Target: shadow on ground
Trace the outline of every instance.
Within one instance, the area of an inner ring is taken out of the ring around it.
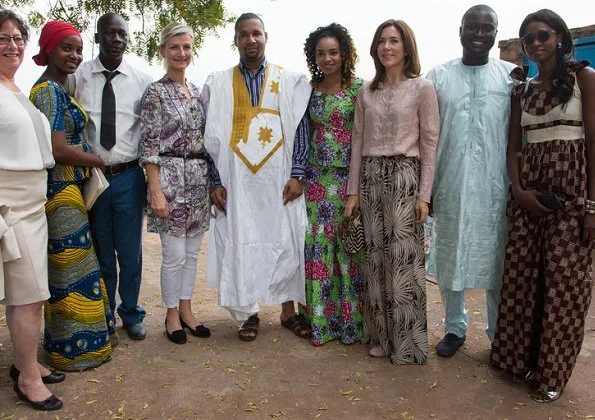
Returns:
[[[432,353],[426,366],[393,366],[385,359],[372,359],[367,356],[367,347],[358,344],[347,346],[334,342],[315,349],[307,340],[299,339],[279,325],[278,308],[266,307],[261,314],[261,330],[256,341],[249,343],[238,341],[237,327],[226,311],[217,306],[216,292],[205,287],[205,241],[201,255],[193,304],[200,320],[204,320],[213,331],[210,339],[190,338],[187,344],[180,346],[167,341],[164,331],[164,309],[161,305],[159,291],[160,243],[157,235],[146,233],[144,241],[144,273],[141,300],[147,311],[148,338],[141,342],[130,341],[121,329],[122,342],[115,350],[112,360],[96,370],[69,374],[65,382],[50,387],[64,402],[64,410],[52,413],[35,412],[17,400],[8,373],[12,352],[3,308],[0,309],[0,419],[211,419],[428,419],[595,419],[595,312],[592,308],[587,321],[588,330],[575,371],[561,400],[550,404],[537,404],[528,398],[529,389],[514,383],[505,374],[488,369],[489,342],[484,332],[485,321],[483,292],[472,290],[468,295],[470,330],[465,347],[452,359],[440,359],[432,350],[442,334],[441,324],[442,309],[437,285],[427,282],[429,342]]]

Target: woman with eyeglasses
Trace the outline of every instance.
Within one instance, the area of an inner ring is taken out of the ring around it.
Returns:
[[[522,23],[519,32],[524,54],[538,65],[538,74],[513,89],[508,147],[508,163],[512,194],[508,207],[509,233],[497,327],[491,355],[491,364],[514,373],[516,380],[529,382],[536,387],[532,397],[537,402],[555,401],[560,397],[571,375],[584,338],[585,321],[592,293],[591,254],[595,237],[595,71],[588,67],[588,62],[575,62],[572,36],[562,18],[551,10],[544,9],[528,15]],[[528,143],[523,147],[523,136]]]
[[[165,63],[166,73],[164,77],[148,86],[141,101],[141,164],[146,170],[148,182],[148,231],[159,233],[162,247],[161,285],[163,303],[166,308],[165,328],[168,339],[177,344],[187,343],[186,329],[195,337],[210,338],[210,329],[196,320],[191,305],[197,269],[197,258],[203,237],[209,226],[209,189],[218,174],[210,157],[203,146],[203,138],[206,114],[201,99],[200,89],[186,80],[186,69],[192,63],[194,31],[185,24],[174,22],[166,26],[162,31],[159,52]]]
[[[0,10],[0,303],[6,306],[6,319],[11,338],[15,361],[9,372],[14,381],[13,388],[18,397],[37,410],[56,410],[62,408],[62,402],[45,385],[65,380],[63,374],[50,371],[37,362],[42,309],[45,301],[49,298],[47,246],[48,232],[45,211],[48,169],[54,166],[50,138],[50,128],[46,117],[36,109],[15,83],[15,75],[24,59],[25,47],[29,39],[29,30],[21,18],[10,10]]]
[[[90,167],[105,168],[102,159],[91,153],[82,133],[88,119],[87,113],[65,88],[67,77],[75,72],[82,61],[83,42],[79,31],[68,23],[54,20],[46,23],[42,29],[39,40],[40,52],[33,57],[34,63],[46,68],[31,90],[30,99],[37,108],[46,115],[50,123],[53,153],[57,165],[48,173],[48,182],[46,211],[49,233],[48,247],[50,298],[44,309],[45,324],[44,337],[44,348],[50,365],[64,371],[80,371],[98,366],[111,359],[112,347],[118,340],[113,313],[110,309],[107,295],[90,232],[88,214],[82,194],[83,183],[90,174]]]

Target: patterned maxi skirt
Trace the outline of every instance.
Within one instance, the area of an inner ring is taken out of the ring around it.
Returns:
[[[118,338],[115,326],[115,319],[110,309],[106,291],[91,238],[87,211],[85,207],[79,184],[71,182],[50,182],[48,190],[48,200],[46,204],[49,237],[48,254],[50,299],[45,303],[44,314],[45,320],[44,347],[50,366],[65,371],[79,371],[100,365],[111,358],[112,346]]]
[[[520,178],[524,188],[553,192],[565,198],[565,208],[541,218],[532,215],[511,199],[508,206],[509,236],[505,257],[505,266],[495,338],[492,347],[491,364],[516,374],[530,370],[536,373],[535,378],[541,389],[562,390],[570,377],[584,338],[585,319],[589,308],[592,290],[591,269],[591,244],[581,241],[581,228],[584,215],[583,205],[586,194],[586,164],[584,140],[570,141],[556,141],[528,144],[522,153]]]
[[[335,339],[339,339],[345,344],[351,344],[362,340],[363,334],[363,319],[361,298],[363,290],[362,253],[353,254],[347,253],[344,248],[342,238],[348,174],[348,168],[317,166],[308,167],[305,192],[308,220],[305,249],[306,289],[306,306],[300,305],[300,311],[310,323],[312,328],[312,344],[318,346]]]
[[[364,324],[365,342],[373,346],[381,346],[385,353],[390,355],[393,364],[425,364],[428,357],[425,272],[424,263],[424,226],[416,224],[415,208],[420,174],[419,159],[400,156],[390,157],[365,157],[362,165],[360,203],[364,226],[366,247],[364,276],[366,281],[364,305]]]

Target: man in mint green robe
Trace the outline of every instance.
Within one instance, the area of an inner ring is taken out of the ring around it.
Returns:
[[[435,67],[426,75],[436,87],[440,110],[441,130],[438,144],[433,195],[434,238],[433,247],[436,275],[446,312],[445,321],[445,336],[437,346],[437,354],[447,357],[452,356],[465,341],[468,320],[463,291],[468,288],[486,288],[488,322],[487,335],[493,339],[497,314],[507,232],[506,207],[509,182],[507,177],[506,152],[510,109],[510,95],[513,83],[509,75],[515,65],[488,56],[497,32],[497,15],[488,6],[474,6],[465,13],[460,30],[463,57]]]

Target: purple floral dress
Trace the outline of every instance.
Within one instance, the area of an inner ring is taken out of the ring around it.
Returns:
[[[205,123],[205,113],[200,98],[200,89],[188,82],[192,100],[188,100],[179,86],[166,75],[161,79],[148,85],[141,101],[141,166],[149,163],[158,165],[161,186],[170,209],[170,217],[166,219],[156,218],[148,207],[148,232],[163,233],[179,237],[192,237],[203,233],[209,229],[209,191],[212,161],[203,146],[203,138]]]

